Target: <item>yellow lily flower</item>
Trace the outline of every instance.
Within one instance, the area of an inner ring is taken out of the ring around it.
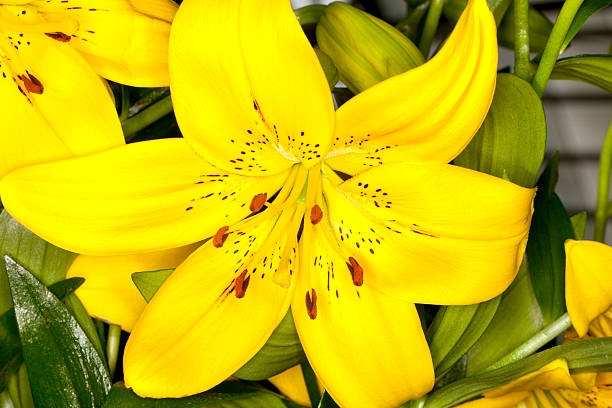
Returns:
[[[422,395],[434,386],[433,366],[414,303],[469,304],[489,299],[503,291],[514,278],[523,256],[535,192],[498,178],[447,164],[467,145],[486,115],[495,86],[497,51],[494,20],[484,0],[472,0],[442,50],[428,63],[385,81],[354,97],[335,112],[325,76],[287,1],[234,0],[220,1],[184,0],[174,21],[170,41],[171,90],[176,114],[184,139],[165,139],[132,144],[90,156],[18,169],[0,180],[4,206],[26,226],[54,244],[83,254],[104,256],[166,250],[212,237],[174,271],[144,310],[126,346],[124,362],[126,384],[142,396],[179,397],[210,389],[244,365],[263,345],[291,306],[299,335],[312,367],[334,399],[343,406],[387,407]],[[294,83],[297,87],[293,94],[286,89]],[[341,172],[355,176],[343,181]]]
[[[136,86],[164,86],[169,84],[167,53],[170,25],[177,7],[171,0],[86,0],[48,1],[0,0],[0,123],[0,141],[3,151],[0,167],[0,176],[22,166],[93,153],[123,144],[123,134],[114,103],[106,84],[97,74],[114,81]]]

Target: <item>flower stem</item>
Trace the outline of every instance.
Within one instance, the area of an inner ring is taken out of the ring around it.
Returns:
[[[128,118],[129,114],[129,94],[128,90],[126,86],[122,85],[121,88],[121,104],[120,106],[121,110],[119,118],[120,118],[121,122],[125,122]]]
[[[309,397],[312,407],[317,407],[321,398],[318,386],[317,381],[316,375],[308,362],[301,363],[301,366],[303,375]]]
[[[606,227],[609,216],[610,203],[609,202],[610,181],[612,166],[612,123],[611,121],[600,155],[597,201],[595,213],[594,240],[601,242],[605,242]]]
[[[548,81],[560,52],[562,45],[571,24],[577,12],[584,0],[566,0],[562,7],[549,37],[536,72],[533,79],[532,84],[537,94],[541,97]]]
[[[571,326],[571,322],[568,314],[564,313],[563,315],[549,325],[545,327],[525,342],[503,357],[495,363],[487,368],[485,371],[489,371],[504,366],[533,354],[535,352],[541,347],[553,339]]]
[[[136,133],[172,112],[173,108],[172,105],[171,96],[167,96],[154,103],[141,112],[122,122],[125,137],[127,141],[131,140]]]
[[[428,57],[433,39],[437,30],[445,0],[431,0],[423,31],[419,45],[421,52],[426,59]]]
[[[530,66],[529,57],[530,49],[528,27],[528,8],[529,4],[528,0],[514,0],[513,3],[515,17],[514,34],[514,40],[515,44],[514,51],[514,73],[523,80],[530,81]]]
[[[110,324],[108,334],[106,351],[107,349],[107,357],[110,374],[111,378],[113,378],[115,371],[117,363],[119,351],[120,340],[121,334],[121,330],[120,326]]]

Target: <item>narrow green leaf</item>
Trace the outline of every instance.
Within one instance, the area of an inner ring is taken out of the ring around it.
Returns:
[[[587,55],[561,59],[557,61],[551,75],[551,79],[581,81],[598,87],[608,92],[612,93],[612,56],[608,55]]]
[[[530,52],[540,53],[544,50],[553,25],[543,14],[531,6],[528,7],[528,31],[530,47]],[[500,45],[510,49],[514,49],[514,37],[515,17],[513,7],[509,7],[498,29],[498,40]]]
[[[534,296],[526,266],[523,264],[513,284],[504,292],[494,317],[480,338],[467,354],[466,371],[469,376],[479,373],[531,337],[543,327],[542,318],[537,301]]]
[[[64,298],[78,289],[85,281],[85,279],[80,277],[75,277],[67,279],[55,283],[49,286],[48,288],[54,295],[60,299]]]
[[[132,274],[132,280],[146,302],[149,302],[162,284],[171,274],[175,269],[164,269],[155,271],[139,272]]]
[[[454,346],[465,331],[470,323],[478,308],[478,304],[463,306],[449,306],[441,307],[437,314],[442,316],[435,332],[432,336],[429,344],[434,367],[437,368]]]
[[[497,176],[502,178],[505,173],[509,180],[525,187],[533,187],[537,178],[537,174],[544,156],[546,140],[546,125],[544,113],[541,101],[529,83],[511,74],[499,74],[495,92],[491,107],[483,124],[477,134],[463,152],[454,160],[455,164]]]
[[[23,361],[23,356],[21,348],[21,344],[18,332],[14,309],[11,308],[0,316],[0,393],[5,389],[9,380],[10,376],[17,372]]]
[[[127,389],[121,384],[115,384],[112,388],[105,403],[103,408],[181,408],[185,407],[194,408],[204,407],[217,408],[286,408],[280,397],[270,392],[252,387],[236,381],[224,383],[205,393],[183,398],[174,398],[156,399],[139,397],[132,391]]]
[[[570,219],[575,238],[577,240],[583,240],[585,236],[586,228],[587,214],[585,210],[572,216]]]
[[[239,378],[253,381],[266,379],[296,365],[306,361],[306,358],[299,339],[290,310],[286,315],[279,325],[272,334],[262,349],[248,362],[233,375]]]
[[[572,372],[599,371],[609,371],[612,366],[609,357],[612,353],[612,337],[606,338],[597,338],[575,341],[551,348],[495,370],[460,380],[437,390],[426,400],[424,408],[445,408],[454,406],[473,397],[480,395],[484,392],[494,389],[524,375],[537,370],[555,359],[564,358]]]
[[[29,272],[6,255],[5,263],[25,360],[30,378],[32,393],[36,406],[55,407],[61,408],[78,406],[99,407],[105,399],[111,384],[105,365],[97,351],[75,319],[62,303]]]
[[[560,51],[563,52],[589,18],[594,14],[612,4],[612,0],[584,0],[575,16],[573,21],[569,28]]]
[[[554,191],[558,178],[558,169],[559,157],[557,153],[550,161],[538,182],[538,190],[534,203],[534,212],[526,251],[534,292],[540,306],[545,325],[549,324],[565,312],[565,256],[564,243],[566,239],[574,238],[573,228],[568,215],[561,201]]]

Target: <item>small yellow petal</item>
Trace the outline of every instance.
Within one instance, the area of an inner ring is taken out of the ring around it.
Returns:
[[[469,402],[458,405],[456,408],[516,408],[520,406],[519,404],[529,396],[528,392],[525,391],[521,392],[513,392],[497,397],[480,398]]]
[[[281,393],[293,401],[304,406],[311,407],[311,404],[304,378],[302,369],[299,364],[284,371],[279,374],[268,379],[274,386],[278,388]],[[323,391],[321,387],[320,389],[321,393]]]

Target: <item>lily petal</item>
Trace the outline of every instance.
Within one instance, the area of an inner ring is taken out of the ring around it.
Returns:
[[[349,174],[355,174],[362,170],[379,164],[405,160],[412,161],[434,161],[447,163],[455,157],[465,148],[479,128],[488,111],[495,88],[497,59],[496,26],[485,0],[471,0],[447,42],[434,58],[423,65],[379,83],[351,99],[338,109],[334,141],[328,162],[332,167]]]
[[[610,275],[612,264],[612,247],[598,242],[567,240],[565,244],[566,258],[566,301],[568,313],[575,329],[581,338],[586,334],[592,321],[612,307],[612,282]]]
[[[126,331],[131,332],[146,305],[145,300],[132,281],[131,275],[136,272],[175,268],[191,253],[201,245],[197,243],[191,245],[162,251],[144,254],[101,257],[81,255],[76,258],[68,271],[66,278],[77,277],[82,277],[87,280],[75,292],[90,315],[104,320],[119,326]]]
[[[124,143],[123,134],[113,101],[104,83],[73,48],[40,34],[14,32],[9,36],[13,39],[0,38],[0,141],[3,153],[0,162],[0,177],[14,168],[98,152]]]
[[[292,311],[300,339],[309,361],[325,388],[340,406],[355,407],[395,407],[410,399],[420,397],[433,387],[434,375],[431,357],[414,304],[384,295],[367,283],[359,284],[353,283],[357,272],[347,268],[347,261],[338,254],[326,239],[321,230],[323,222],[313,226],[312,237],[306,237],[312,246],[301,243],[300,255],[303,267],[298,276]]]
[[[68,18],[78,21],[78,30],[65,37],[74,48],[78,50],[97,73],[104,77],[123,84],[142,87],[169,86],[168,47],[171,23],[178,6],[170,0],[156,0],[151,2],[126,0],[76,0],[54,1],[39,0],[33,3],[49,18]]]
[[[293,162],[315,163],[327,152],[333,125],[334,113],[332,100],[324,73],[291,8],[288,0],[240,0],[210,1],[184,0],[173,24],[170,43],[170,56],[171,88],[176,116],[183,135],[205,159],[219,167],[242,174],[273,174],[284,170]],[[288,91],[287,85],[297,83],[304,92],[292,93]]]
[[[292,291],[274,283],[274,277],[282,265],[281,258],[287,248],[284,244],[286,239],[267,245],[270,234],[277,221],[275,216],[252,227],[232,231],[223,244],[218,248],[211,239],[175,270],[154,296],[136,326],[126,346],[124,361],[126,385],[133,388],[138,395],[150,397],[179,397],[204,391],[220,383],[246,363],[264,344],[287,312]]]
[[[38,235],[54,244],[78,253],[93,255],[115,255],[162,250],[189,244],[211,236],[222,226],[231,224],[250,214],[250,204],[255,196],[272,196],[284,182],[286,174],[267,177],[246,177],[224,172],[202,161],[183,139],[164,139],[131,144],[90,156],[23,168],[9,174],[0,181],[0,191],[5,208],[18,220]]]
[[[527,239],[535,190],[527,189],[498,178],[452,165],[425,162],[415,163],[402,162],[383,165],[361,173],[336,187],[329,182],[324,183],[324,195],[329,213],[331,231],[348,256],[352,256],[363,269],[363,280],[384,293],[414,302],[452,305],[471,304],[487,300],[501,293],[512,281],[521,263]]]
[[[301,365],[296,365],[268,379],[281,393],[293,401],[303,406],[311,407],[311,403],[306,386]]]

